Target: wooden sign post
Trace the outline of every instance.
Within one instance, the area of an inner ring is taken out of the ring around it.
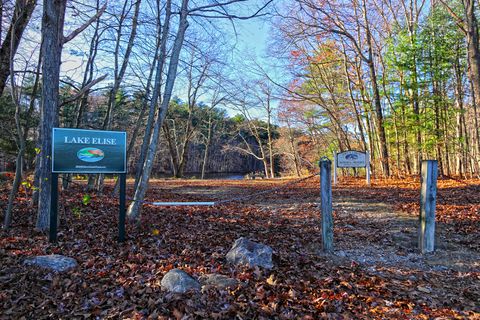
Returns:
[[[429,253],[434,251],[435,235],[435,219],[436,201],[437,187],[438,165],[438,160],[427,160],[422,161],[421,176],[420,214],[419,221],[419,248],[422,253]]]
[[[332,204],[331,174],[331,161],[327,158],[323,158],[320,162],[320,182],[321,204],[321,214],[322,234],[322,238],[323,250],[326,252],[333,252],[333,227]]]

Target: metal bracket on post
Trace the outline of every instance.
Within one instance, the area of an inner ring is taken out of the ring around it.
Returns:
[[[421,253],[429,253],[434,251],[435,233],[435,217],[436,201],[437,187],[438,165],[438,160],[427,160],[422,161],[421,176],[422,181],[421,184],[420,207],[419,228],[419,246]]]
[[[58,173],[51,173],[51,182],[50,180],[51,185],[50,206],[50,217],[49,238],[49,242],[53,243],[57,241],[57,231],[58,209]]]
[[[125,240],[125,234],[126,212],[126,173],[121,173],[118,178],[120,179],[119,198],[119,211],[118,238],[118,242],[124,242]]]
[[[327,157],[322,157],[320,164],[320,182],[321,204],[321,212],[322,234],[322,238],[323,250],[326,252],[333,252],[333,227],[332,204],[331,174],[331,162]]]

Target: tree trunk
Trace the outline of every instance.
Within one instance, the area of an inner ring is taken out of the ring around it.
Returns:
[[[463,164],[465,161],[465,141],[464,141],[462,125],[464,111],[463,104],[463,90],[462,75],[460,59],[459,45],[457,45],[455,50],[454,71],[455,80],[454,85],[455,104],[456,110],[456,120],[455,145],[454,149],[456,154],[455,173],[458,175],[463,176]]]
[[[358,110],[357,104],[355,100],[352,88],[352,81],[350,78],[348,71],[348,66],[347,55],[345,45],[343,41],[342,42],[342,48],[344,67],[344,72],[347,83],[350,101],[351,102],[358,128],[360,132],[360,136],[363,148],[364,151],[368,150],[368,147],[366,142],[362,120]]]
[[[192,133],[193,133],[192,117],[193,115],[193,105],[189,105],[189,113],[187,121],[187,125],[185,131],[185,135],[181,150],[181,152],[179,156],[179,161],[177,171],[175,177],[179,178],[183,177],[184,171],[188,156],[188,149]]]
[[[290,145],[292,150],[294,164],[295,170],[297,177],[301,177],[300,165],[300,161],[297,148],[296,147],[294,139],[294,134],[289,121],[287,118],[287,127],[289,138]]]
[[[421,160],[423,158],[422,151],[422,142],[420,124],[420,107],[418,89],[417,61],[417,53],[415,49],[416,46],[415,27],[413,24],[413,17],[410,17],[407,22],[408,25],[410,46],[413,50],[412,77],[412,94],[411,99],[413,112],[414,114],[416,140],[416,146],[417,158],[419,158],[418,164],[414,171],[419,175],[421,168],[420,169]]]
[[[120,19],[116,42],[114,55],[115,61],[115,77],[113,87],[110,92],[107,111],[102,128],[105,130],[111,129],[113,118],[113,112],[115,108],[117,94],[124,77],[135,40],[138,23],[138,19],[140,8],[141,0],[136,0],[134,12],[132,19],[132,25],[126,49],[120,69],[118,69],[118,60],[120,52],[120,47],[122,32],[123,22],[126,17],[126,7],[129,0],[125,0],[125,1]]]
[[[145,115],[146,109],[148,105],[148,100],[150,93],[151,88],[151,84],[157,61],[158,55],[158,45],[156,51],[156,53],[150,69],[148,79],[146,84],[145,95],[142,100],[141,109],[140,113],[137,119],[135,127],[130,137],[130,141],[128,145],[126,157],[126,162],[128,165],[132,152],[133,152],[138,135],[143,124],[143,119]],[[120,180],[118,178],[114,187],[114,194],[118,193],[120,184]]]
[[[117,32],[117,36],[114,54],[115,62],[115,77],[113,87],[110,92],[107,110],[102,127],[103,130],[110,130],[113,122],[113,114],[116,104],[116,97],[125,74],[129,61],[135,39],[138,22],[138,17],[140,8],[141,0],[136,0],[133,18],[132,19],[132,25],[127,46],[120,69],[118,69],[118,60],[120,52],[120,47],[122,32],[122,26],[123,22],[126,17],[126,7],[129,0],[125,0],[121,16],[120,17],[119,28]],[[97,190],[101,192],[104,185],[104,174],[100,174],[98,177]]]
[[[50,217],[51,173],[52,129],[58,122],[59,90],[59,77],[61,58],[61,54],[63,43],[63,30],[66,5],[66,0],[44,0],[43,8],[42,29],[43,38],[42,49],[43,62],[42,67],[42,84],[41,127],[39,139],[41,143],[39,162],[39,186],[40,188],[36,228],[40,230],[48,230]]]
[[[128,208],[128,216],[131,221],[137,221],[140,215],[141,203],[145,196],[149,181],[150,175],[157,149],[160,130],[161,127],[165,118],[172,94],[173,87],[176,79],[180,53],[183,45],[185,33],[188,27],[187,17],[188,15],[188,0],[183,0],[180,15],[178,30],[175,39],[170,59],[165,88],[160,110],[158,112],[156,121],[146,155],[141,177],[136,190],[135,191],[134,200]],[[158,85],[157,90],[160,89]]]
[[[209,149],[211,142],[212,138],[213,124],[210,114],[209,118],[207,134],[207,138],[205,144],[205,148],[202,166],[201,173],[201,179],[203,180],[205,176],[207,164],[209,153]]]
[[[269,94],[268,92],[266,104],[267,102],[267,129],[268,145],[269,159],[269,163],[270,177],[273,178],[275,177],[274,172],[274,164],[273,143],[272,135],[271,116],[271,111],[272,113],[270,102],[271,104],[270,97],[270,92]]]
[[[93,80],[94,72],[94,62],[97,54],[99,42],[99,29],[100,19],[97,19],[95,26],[95,30],[91,40],[90,45],[87,63],[86,62],[85,72],[82,83],[82,89],[85,85]],[[88,104],[88,97],[91,90],[87,90],[84,94],[82,98],[77,102],[78,106],[75,113],[75,119],[74,128],[80,128],[82,124],[83,113]],[[100,8],[100,4],[99,0],[96,0],[96,9],[98,14]]]
[[[7,229],[10,227],[11,221],[11,215],[13,207],[13,203],[19,187],[22,177],[23,160],[25,151],[25,141],[26,137],[23,133],[20,117],[21,111],[20,97],[17,97],[15,93],[15,88],[13,70],[13,54],[10,60],[10,68],[12,71],[11,81],[12,89],[12,97],[16,106],[15,111],[15,121],[17,133],[17,137],[16,137],[18,149],[18,153],[16,159],[16,169],[15,176],[11,191],[9,195],[7,209],[5,213],[4,222],[4,228]]]
[[[265,178],[270,178],[269,176],[268,163],[266,158],[263,158],[262,160],[264,168]]]
[[[383,120],[383,115],[376,71],[373,56],[373,44],[372,35],[370,29],[370,25],[367,12],[366,1],[362,0],[363,8],[363,16],[365,24],[365,27],[368,57],[366,61],[370,72],[371,81],[376,118],[377,130],[380,146],[380,158],[383,174],[388,178],[390,175],[389,159],[386,135]]]
[[[362,100],[363,104],[363,111],[365,115],[366,131],[368,138],[368,143],[369,147],[365,149],[370,151],[371,163],[370,161],[372,175],[375,175],[376,170],[376,166],[375,162],[376,154],[374,143],[374,135],[372,130],[372,126],[370,118],[371,114],[371,108],[369,108],[371,102],[366,91],[365,86],[362,75],[362,71],[361,60],[358,59],[355,64],[356,77],[358,82]]]
[[[444,135],[443,142],[445,159],[446,171],[447,176],[451,176],[451,169],[452,167],[451,162],[450,141],[451,141],[448,128],[448,124],[449,120],[448,115],[448,105],[444,103],[444,108],[442,108],[443,127]],[[445,96],[444,99],[446,100]]]
[[[37,0],[16,0],[15,7],[11,23],[5,37],[0,49],[0,96],[2,95],[8,78],[10,74],[10,61],[15,55],[21,40],[24,31],[27,26],[33,12],[37,4]]]
[[[155,113],[158,103],[162,81],[163,70],[167,55],[166,50],[170,27],[171,7],[171,0],[167,0],[166,5],[165,21],[162,29],[160,18],[161,14],[160,11],[161,9],[159,1],[157,1],[157,10],[158,14],[157,27],[157,36],[159,37],[157,45],[159,45],[159,52],[157,60],[157,67],[155,73],[154,87],[152,91],[152,97],[150,103],[149,113],[142,144],[139,158],[137,161],[135,176],[134,190],[137,190],[141,177],[150,141],[152,137],[152,130],[155,118]]]
[[[379,139],[381,152],[380,155],[380,159],[383,173],[386,177],[390,177],[389,159],[386,135],[383,120],[383,114],[381,104],[380,96],[377,81],[377,77],[375,68],[373,60],[373,53],[371,48],[369,48],[370,62],[369,60],[368,65],[370,72],[372,84],[374,102],[375,112],[376,118],[377,132]]]
[[[178,153],[176,137],[175,130],[173,136],[170,133],[170,129],[168,125],[168,122],[164,122],[163,127],[165,137],[167,141],[170,157],[172,169],[172,173],[173,177],[177,177],[178,167],[179,167],[178,160]],[[168,119],[166,120],[170,120],[174,121],[172,119]]]
[[[477,109],[477,103],[480,102],[480,51],[478,22],[475,13],[475,0],[463,0],[465,13],[465,20],[466,26],[465,26],[467,38],[467,54],[469,62],[470,79],[472,83],[474,102],[474,108]],[[475,131],[477,142],[477,151],[479,151],[480,137],[477,118],[475,118],[475,124],[476,126]]]

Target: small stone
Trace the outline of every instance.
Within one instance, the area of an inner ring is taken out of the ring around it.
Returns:
[[[421,286],[417,286],[417,290],[418,290],[424,293],[431,293],[431,289],[430,289],[426,287]]]
[[[339,257],[345,258],[347,255],[345,251],[341,250],[337,252],[336,251],[336,255]]]
[[[64,272],[72,269],[78,266],[78,264],[76,260],[72,258],[61,255],[47,255],[39,256],[28,258],[24,261],[24,264],[30,266],[36,266],[56,272]]]
[[[236,265],[241,264],[245,264],[251,267],[259,266],[264,268],[269,269],[273,268],[272,257],[273,252],[272,248],[266,245],[255,242],[243,237],[237,239],[228,253],[227,252],[226,258],[228,262]]]
[[[175,293],[184,293],[190,290],[200,290],[201,287],[199,283],[187,273],[179,269],[173,269],[168,272],[164,276],[161,281],[161,286],[163,290]]]
[[[236,279],[230,278],[224,275],[218,274],[206,274],[200,278],[200,282],[202,283],[203,287],[207,287],[209,286],[214,287],[219,289],[223,289],[232,288],[237,286],[238,282]]]

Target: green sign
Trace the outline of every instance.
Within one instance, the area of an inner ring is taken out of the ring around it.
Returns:
[[[53,128],[53,132],[52,139],[53,143],[52,150],[52,173],[126,173],[126,132],[89,130],[61,128]]]

